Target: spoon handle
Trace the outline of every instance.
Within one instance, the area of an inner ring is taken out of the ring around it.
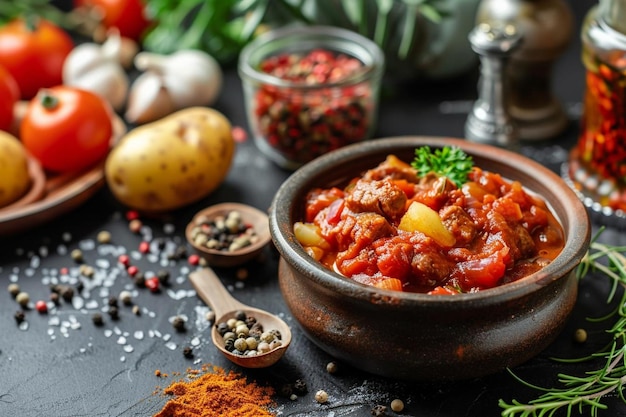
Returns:
[[[209,305],[218,317],[227,312],[237,310],[245,310],[249,307],[235,300],[212,269],[207,267],[196,270],[190,273],[189,278],[197,293],[204,302]]]

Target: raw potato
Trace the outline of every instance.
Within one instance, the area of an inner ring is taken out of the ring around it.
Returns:
[[[105,166],[105,178],[112,193],[119,201],[129,207],[148,212],[162,212],[182,207],[205,197],[221,184],[228,173],[235,150],[235,143],[232,137],[231,125],[227,118],[218,111],[203,107],[194,107],[179,111],[157,121],[136,128],[127,133],[112,150],[107,158]]]
[[[26,193],[31,185],[31,180],[28,168],[28,159],[26,151],[18,139],[6,132],[0,130],[0,207],[6,206],[16,201]]]

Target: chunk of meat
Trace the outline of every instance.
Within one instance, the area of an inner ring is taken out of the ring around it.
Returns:
[[[446,227],[455,237],[457,246],[464,246],[470,244],[474,239],[477,233],[477,226],[467,212],[461,207],[454,205],[452,206],[445,206],[438,212],[441,218],[443,223]]]
[[[375,213],[367,212],[365,213],[357,213],[347,217],[339,223],[340,231],[337,235],[340,250],[344,252],[337,257],[355,256],[362,249],[366,247],[376,240],[382,237],[395,234],[395,228],[382,216]]]
[[[386,180],[379,181],[361,180],[357,181],[352,189],[345,199],[346,206],[352,211],[356,213],[369,212],[377,213],[390,219],[394,219],[400,216],[404,213],[407,200],[406,194],[401,189],[391,182]]]

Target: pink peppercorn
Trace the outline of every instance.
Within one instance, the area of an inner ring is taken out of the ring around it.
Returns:
[[[145,241],[142,241],[139,246],[139,250],[140,252],[145,254],[150,252],[150,246],[149,242]]]
[[[195,254],[193,254],[188,257],[188,263],[191,265],[198,265],[200,260],[199,255]]]
[[[131,265],[127,267],[127,272],[130,277],[134,277],[139,271],[138,267],[134,266],[135,265]]]
[[[129,266],[130,262],[130,259],[128,255],[120,255],[118,258],[118,262],[123,265],[125,266]]]
[[[154,276],[149,278],[145,280],[145,285],[151,292],[155,293],[159,291],[160,287],[160,283],[158,277]]]
[[[126,212],[126,219],[129,221],[134,220],[139,218],[139,214],[138,212],[133,210],[130,210]]]
[[[38,300],[35,305],[35,309],[41,314],[44,314],[48,312],[48,310],[46,302],[42,300]]]

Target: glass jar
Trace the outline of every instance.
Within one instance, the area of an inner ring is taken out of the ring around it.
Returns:
[[[317,157],[340,147],[371,138],[375,128],[380,84],[384,66],[384,56],[379,47],[372,41],[354,32],[334,27],[314,26],[296,26],[273,30],[261,35],[243,49],[239,59],[238,69],[242,81],[248,124],[257,146],[264,154],[283,168],[294,170]]]
[[[586,87],[580,133],[577,145],[571,152],[568,170],[568,175],[587,206],[604,215],[613,217],[626,218],[626,0],[601,0],[599,4],[592,8],[588,13],[582,26],[582,59],[586,69]]]

